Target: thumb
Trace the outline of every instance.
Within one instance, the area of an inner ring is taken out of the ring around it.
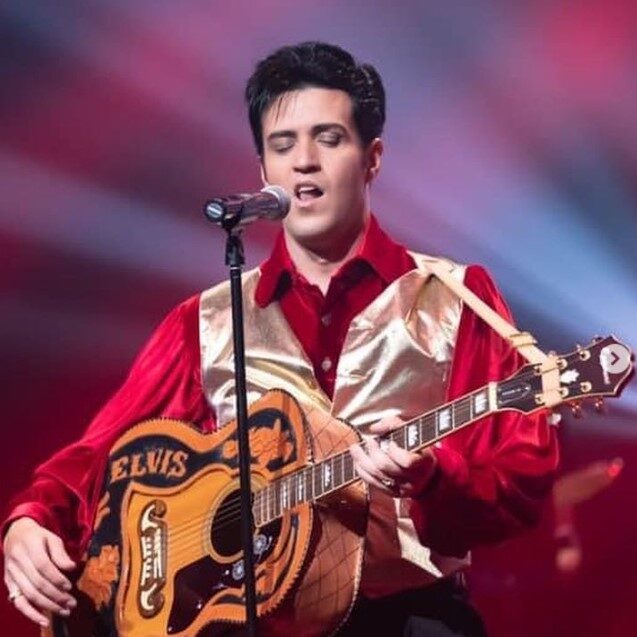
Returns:
[[[58,568],[65,570],[69,570],[75,568],[75,562],[70,557],[64,547],[63,542],[59,536],[49,532],[45,538],[45,543],[51,559]]]

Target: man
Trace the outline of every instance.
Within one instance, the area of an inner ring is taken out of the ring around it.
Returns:
[[[359,599],[340,634],[353,636],[374,630],[397,635],[483,635],[482,621],[465,601],[457,575],[467,564],[467,551],[478,544],[500,540],[534,522],[557,461],[556,439],[543,418],[500,413],[417,454],[391,444],[381,447],[376,440],[404,420],[511,373],[521,364],[515,352],[426,270],[422,257],[410,253],[387,237],[371,214],[368,192],[381,167],[385,99],[381,79],[371,65],[358,65],[346,51],[320,42],[282,48],[258,64],[245,92],[264,183],[280,185],[293,195],[293,204],[270,258],[257,270],[245,275],[246,337],[249,394],[253,398],[279,385],[330,410],[367,434],[367,446],[350,448],[357,472],[372,487],[369,533]],[[30,487],[17,497],[5,527],[5,582],[15,607],[35,622],[46,625],[46,610],[66,615],[74,605],[66,574],[80,557],[91,532],[98,496],[97,487],[110,446],[119,435],[136,422],[161,415],[191,421],[206,432],[234,418],[234,389],[231,376],[228,287],[218,286],[181,304],[162,323],[137,359],[126,382],[89,427],[83,438],[40,466]],[[506,318],[507,308],[483,268],[457,266],[453,274]],[[269,377],[253,373],[257,363],[268,360]],[[260,333],[273,335],[264,343]]]

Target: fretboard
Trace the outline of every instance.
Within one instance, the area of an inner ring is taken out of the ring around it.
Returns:
[[[358,479],[351,454],[346,450],[307,466],[273,482],[253,494],[253,513],[256,526],[264,525],[280,517],[284,511],[304,502],[312,502]],[[415,451],[432,444],[453,432],[495,411],[495,406],[490,404],[488,387],[485,386],[450,403],[443,405],[412,420],[388,434],[384,439],[393,441],[399,446],[409,451]]]

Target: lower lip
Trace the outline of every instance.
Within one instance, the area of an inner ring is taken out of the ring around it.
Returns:
[[[308,199],[300,199],[297,197],[294,198],[296,203],[298,207],[303,208],[309,208],[315,203],[319,201],[324,197],[324,193],[320,195],[320,196]]]

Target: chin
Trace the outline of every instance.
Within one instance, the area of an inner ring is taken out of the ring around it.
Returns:
[[[339,251],[348,250],[352,242],[351,237],[347,237],[343,230],[342,224],[336,223],[329,224],[317,224],[310,228],[305,225],[297,232],[288,232],[294,242],[305,249],[315,253],[325,256],[332,254],[335,249]]]
[[[337,220],[319,215],[314,216],[308,211],[303,211],[297,218],[289,219],[285,226],[288,234],[300,241],[304,239],[308,240],[313,238],[320,239],[332,235],[338,235],[339,225]]]

